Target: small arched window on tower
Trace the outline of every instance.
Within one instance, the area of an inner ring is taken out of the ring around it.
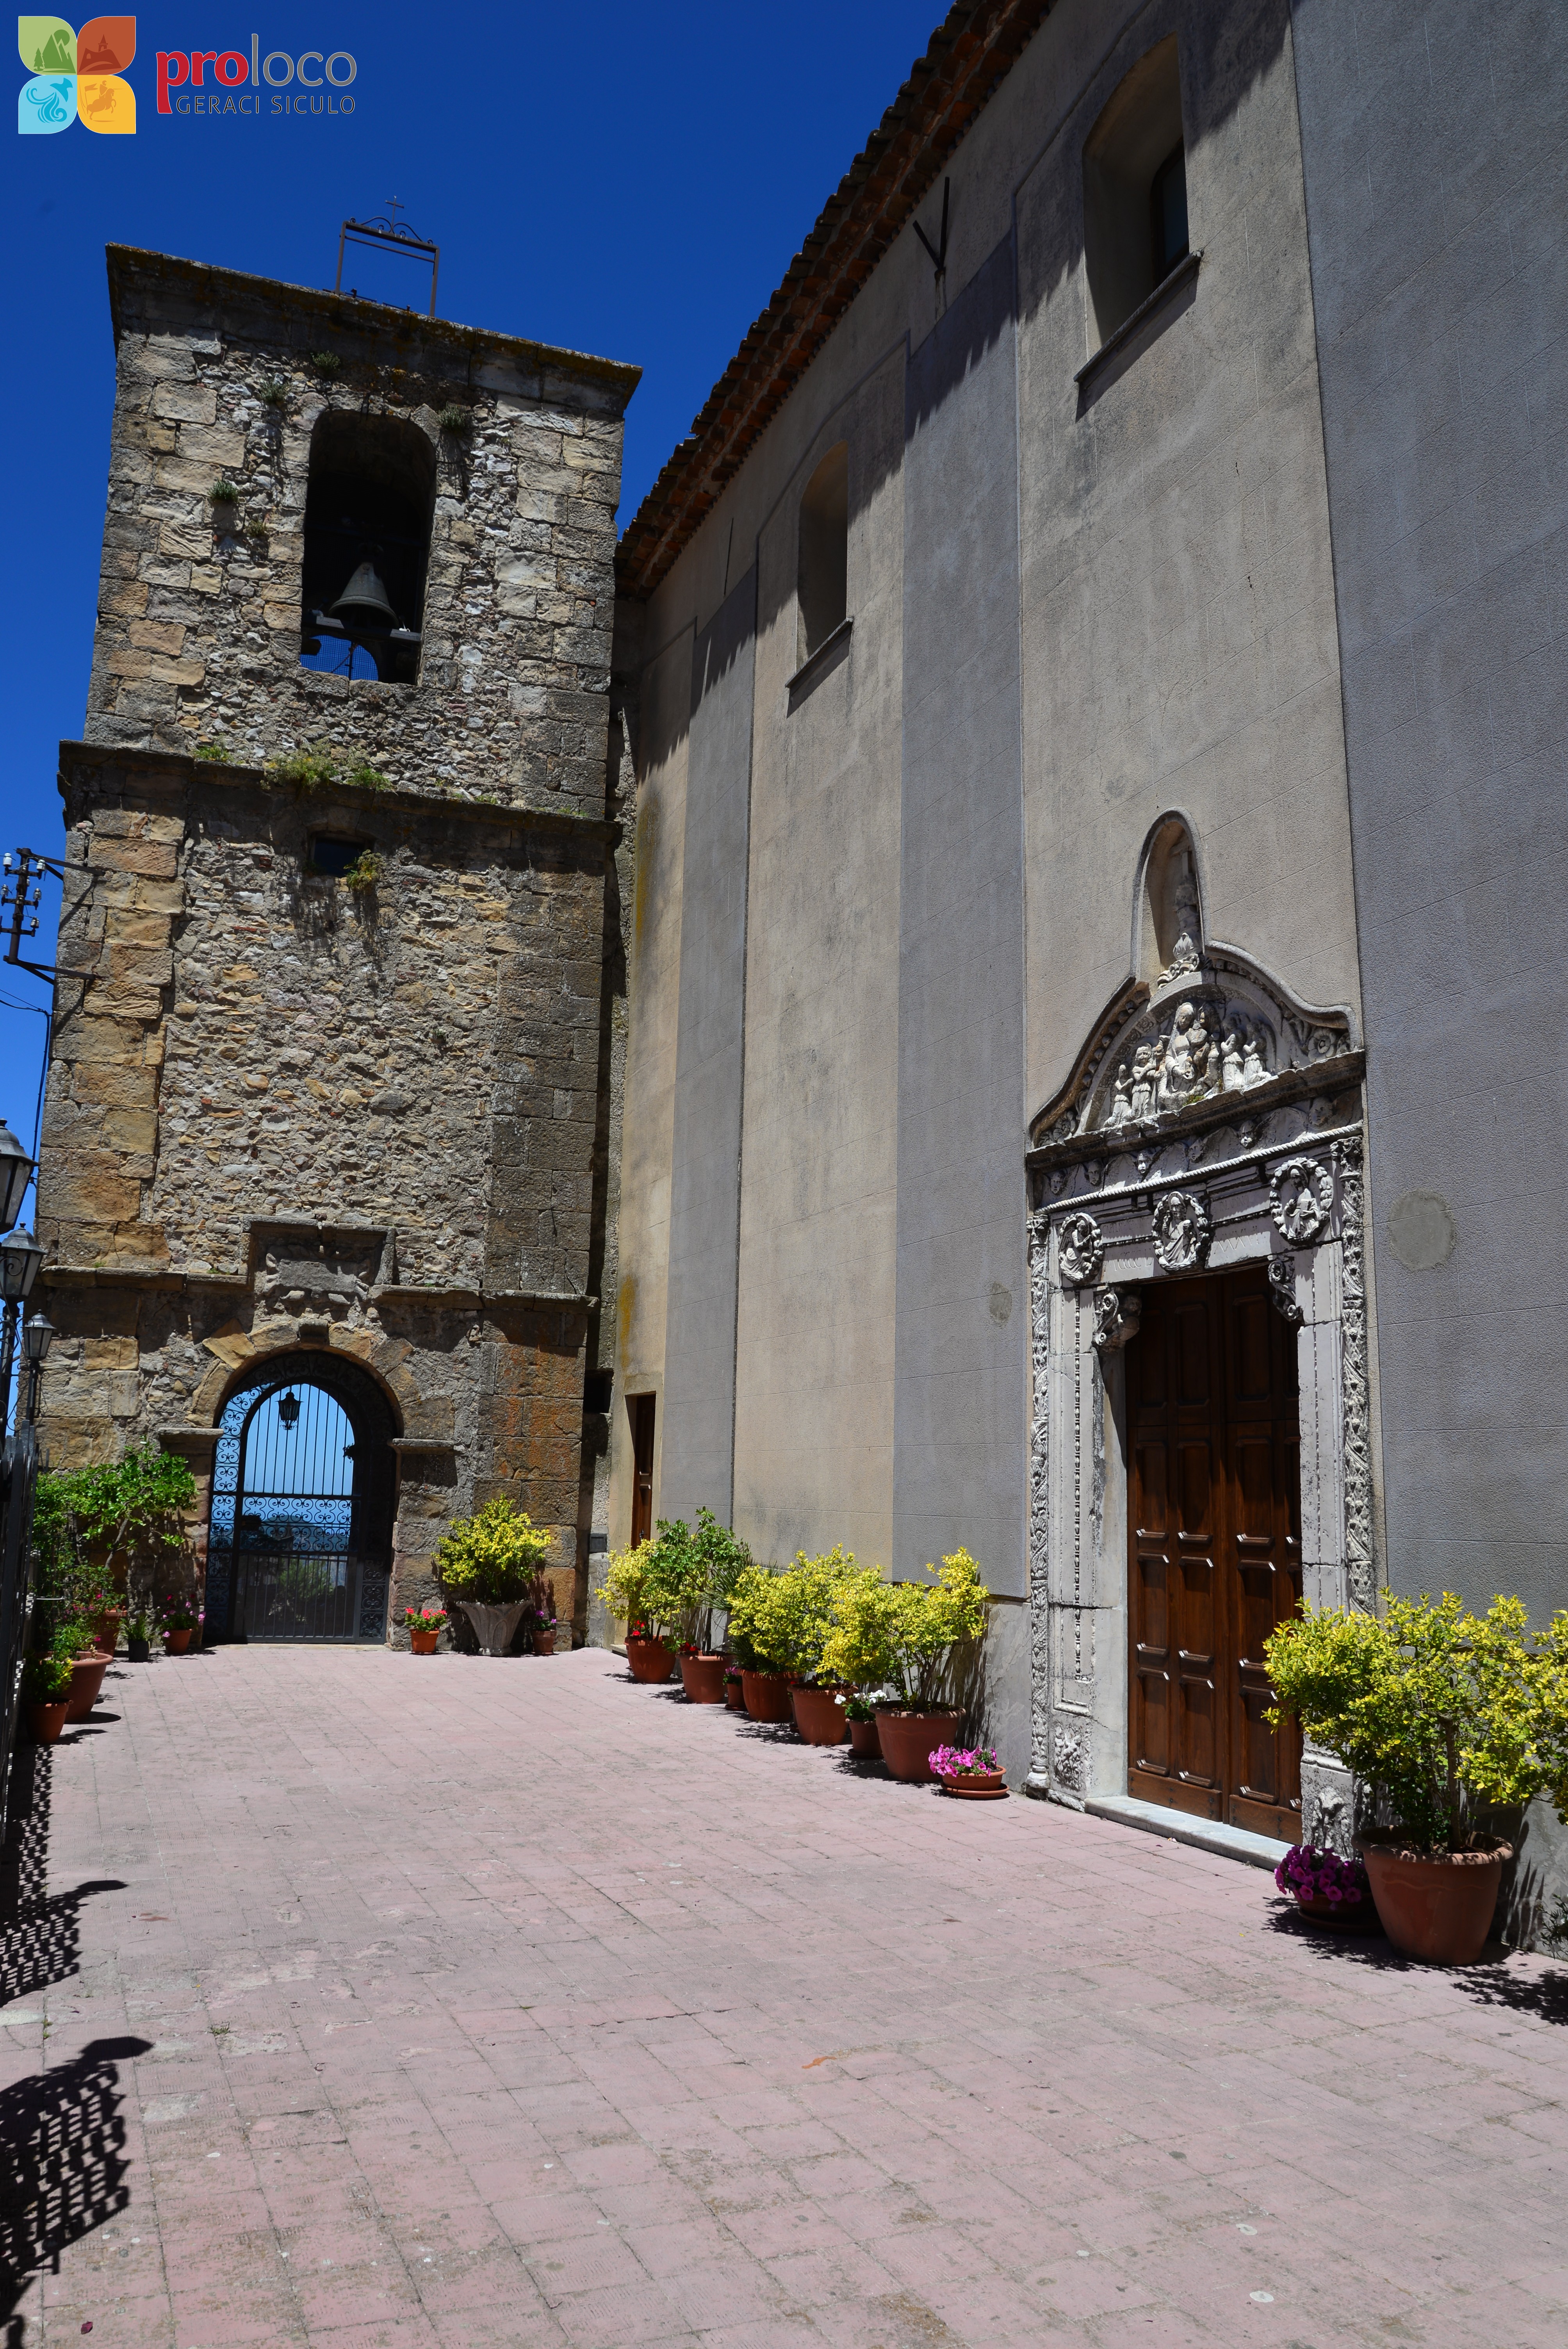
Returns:
[[[351,678],[409,683],[417,680],[436,475],[435,452],[426,434],[404,419],[329,409],[319,418],[312,437],[304,538],[301,653],[302,665]]]
[[[799,514],[798,571],[799,636],[798,664],[806,663],[845,622],[847,616],[848,523],[848,443],[840,442],[819,462],[802,495]]]
[[[1172,35],[1145,55],[1125,78],[1096,121],[1084,150],[1085,255],[1089,303],[1091,347],[1102,346],[1189,254],[1184,142],[1176,36]]]

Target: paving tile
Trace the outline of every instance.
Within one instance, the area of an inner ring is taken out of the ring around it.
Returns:
[[[603,2349],[700,2343],[702,2349],[1228,2349],[1405,2339],[1429,2349],[1557,2349],[1568,2292],[1558,2241],[1564,2157],[1560,1970],[1521,1956],[1454,1975],[1306,1933],[1259,1873],[1049,1806],[1015,1801],[980,1817],[629,1678],[597,1653],[493,1669],[455,1658],[418,1678],[378,1651],[226,1650],[196,1670],[126,1674],[102,1733],[55,1750],[47,1884],[115,1883],[81,1904],[75,1970],[10,2002],[28,2021],[0,2031],[0,2090],[21,2095],[101,2040],[150,2043],[114,2066],[123,2178],[18,2302],[20,2349],[93,2328],[110,2349]]]

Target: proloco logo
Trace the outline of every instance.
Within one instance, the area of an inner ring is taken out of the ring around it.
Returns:
[[[257,114],[262,110],[262,85],[269,89],[271,113],[352,114],[355,98],[341,95],[356,78],[356,60],[348,52],[260,53],[259,36],[252,35],[249,53],[237,49],[156,53],[158,113]],[[291,84],[298,84],[300,92],[284,95]],[[211,83],[204,78],[211,67]]]
[[[129,16],[94,17],[77,35],[65,20],[50,15],[18,18],[18,41],[22,61],[33,76],[19,93],[18,130],[25,134],[49,134],[65,130],[76,120],[98,133],[128,134],[137,130],[135,96],[129,83],[119,78],[135,58],[136,18]]]

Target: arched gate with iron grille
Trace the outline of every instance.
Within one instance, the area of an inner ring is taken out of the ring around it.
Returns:
[[[214,1465],[207,1565],[206,1633],[207,1640],[379,1642],[385,1638],[394,1499],[393,1410],[379,1386],[356,1365],[315,1351],[274,1356],[236,1392],[224,1409]]]

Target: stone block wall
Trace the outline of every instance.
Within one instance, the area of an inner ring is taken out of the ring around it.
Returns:
[[[119,356],[108,511],[87,733],[93,741],[165,750],[211,745],[252,766],[323,741],[395,782],[507,802],[602,811],[623,413],[639,370],[370,304],[112,246],[108,267]],[[418,685],[346,680],[299,666],[305,506],[312,430],[326,409],[404,419],[427,437],[436,459],[437,481]],[[241,492],[232,512],[213,509],[208,493],[222,479]],[[442,429],[451,411],[467,419],[466,431]]]

